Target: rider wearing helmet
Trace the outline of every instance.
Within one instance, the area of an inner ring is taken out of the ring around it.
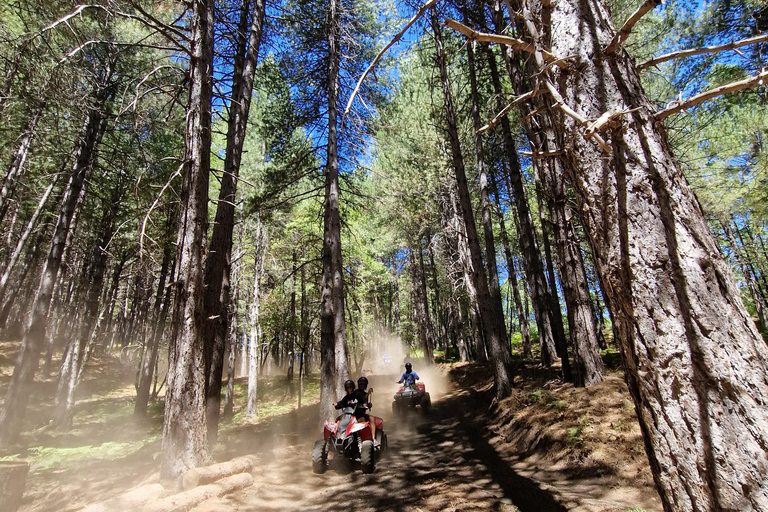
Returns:
[[[358,399],[358,404],[363,404],[361,417],[368,421],[370,426],[372,437],[375,444],[379,443],[375,439],[375,418],[365,413],[365,406],[369,409],[373,406],[370,400],[370,395],[374,392],[372,387],[369,391],[367,388],[368,384],[368,380],[365,376],[361,376],[358,380],[358,388],[355,392]]]
[[[347,394],[343,398],[333,404],[336,409],[342,409],[349,406],[355,406],[358,402],[358,396],[355,390],[355,385],[354,381],[347,379],[344,384],[344,388]]]
[[[402,375],[400,379],[397,383],[401,383],[405,382],[405,384],[410,386],[415,385],[415,381],[420,379],[416,372],[412,371],[412,364],[408,361],[405,365],[405,371]]]

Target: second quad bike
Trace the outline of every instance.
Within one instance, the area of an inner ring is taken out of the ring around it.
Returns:
[[[335,422],[326,421],[324,425],[324,439],[316,441],[312,453],[313,472],[321,474],[327,469],[328,453],[334,453],[334,459],[342,458],[350,463],[359,462],[363,473],[372,473],[375,469],[375,464],[387,447],[387,437],[383,430],[383,419],[376,417],[370,416],[376,425],[375,443],[372,437],[369,422],[362,417],[358,419],[355,414],[355,407],[345,407]]]
[[[406,383],[395,393],[392,405],[393,415],[397,416],[398,414],[403,413],[409,410],[415,410],[418,405],[424,415],[428,414],[431,409],[431,399],[429,394],[425,389],[424,383]]]

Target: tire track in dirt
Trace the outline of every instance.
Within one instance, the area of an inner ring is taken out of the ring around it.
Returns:
[[[315,511],[347,510],[354,511],[481,511],[561,512],[566,510],[550,493],[542,489],[533,481],[516,473],[488,442],[472,416],[474,397],[467,391],[451,391],[439,399],[433,395],[433,412],[426,418],[417,412],[394,421],[389,410],[390,395],[382,392],[374,402],[374,414],[382,414],[390,448],[379,461],[373,474],[363,476],[358,466],[349,472],[331,460],[327,473],[320,475],[312,474],[311,459],[312,439],[297,445],[277,449],[260,455],[262,463],[254,472],[254,486],[220,499],[209,501],[195,508],[193,512],[234,511],[281,511],[290,510]],[[382,378],[371,378],[372,387],[388,388]]]

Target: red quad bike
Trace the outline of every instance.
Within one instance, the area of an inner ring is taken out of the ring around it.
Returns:
[[[370,423],[362,418],[358,421],[355,416],[355,407],[346,407],[336,422],[326,421],[324,425],[324,439],[316,441],[313,449],[312,460],[314,473],[322,474],[326,471],[328,453],[333,451],[334,459],[343,457],[351,463],[359,461],[363,473],[373,473],[376,461],[387,448],[387,438],[383,430],[383,419],[376,417],[370,417],[375,421],[376,431],[376,446],[371,437]]]
[[[421,409],[422,413],[427,416],[431,409],[431,399],[429,394],[425,389],[424,383],[416,383],[410,384],[406,382],[403,386],[399,388],[397,392],[394,396],[394,400],[392,404],[392,411],[394,416],[404,413],[410,410],[415,410],[418,405]]]

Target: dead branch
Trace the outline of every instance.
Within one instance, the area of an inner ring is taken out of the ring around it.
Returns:
[[[551,95],[552,95],[556,102],[555,107],[559,108],[567,115],[571,117],[583,126],[588,127],[589,122],[586,118],[579,114],[566,104],[565,101],[551,82],[548,79],[545,84]],[[610,153],[610,147],[598,133],[584,134],[585,139],[594,139],[606,153]]]
[[[619,45],[625,41],[630,34],[633,27],[646,13],[662,3],[662,0],[646,0],[627,20],[620,29],[614,36],[605,50],[605,55],[611,55],[615,52]]]
[[[697,48],[673,52],[659,56],[642,63],[636,67],[640,71],[648,68],[670,60],[692,56],[718,52],[726,50],[734,50],[741,47],[762,42],[768,41],[768,32],[761,35],[746,39],[721,45]]]
[[[740,81],[730,83],[705,92],[692,97],[682,102],[674,102],[671,106],[660,111],[655,114],[656,119],[662,120],[671,115],[677,113],[681,113],[685,110],[691,107],[713,98],[741,90],[748,89],[752,89],[760,85],[763,85],[768,77],[768,69],[764,69],[756,75]]]
[[[397,42],[401,39],[404,34],[423,14],[426,10],[434,5],[437,0],[428,0],[425,4],[420,7],[416,13],[376,56],[360,77],[349,99],[343,114],[341,126],[343,129],[344,119],[350,111],[354,98],[358,93],[363,81],[367,76],[375,67],[384,54]]]
[[[502,118],[508,114],[514,107],[523,102],[537,95],[540,91],[531,91],[520,96],[513,101],[503,109],[487,124],[478,130],[477,133],[481,134],[494,128]]]
[[[516,50],[531,54],[535,54],[536,50],[533,45],[512,37],[494,34],[478,32],[459,22],[449,18],[444,21],[446,26],[465,35],[472,40],[494,43],[509,46]],[[546,50],[542,50],[542,54],[544,58],[548,63],[552,63],[562,68],[567,67],[563,59],[558,59],[550,52]]]
[[[553,150],[551,151],[538,152],[520,151],[520,153],[522,156],[540,159],[558,156],[565,154],[564,150]]]

